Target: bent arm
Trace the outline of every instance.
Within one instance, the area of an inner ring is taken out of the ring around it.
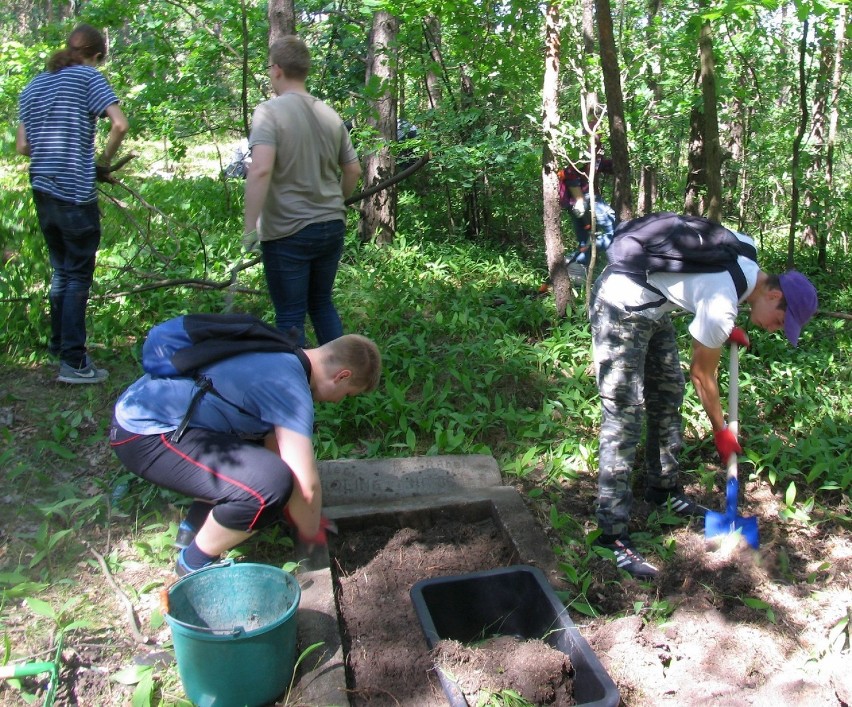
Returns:
[[[322,491],[311,438],[280,427],[275,427],[274,433],[279,455],[292,471],[294,476],[294,488],[287,507],[301,534],[308,537],[314,537],[319,532],[322,506]]]
[[[106,117],[110,121],[111,125],[105,146],[99,157],[99,161],[109,164],[117,153],[123,140],[129,129],[129,123],[125,115],[117,103],[114,103],[106,108]]]
[[[251,164],[248,170],[245,189],[244,233],[248,234],[257,229],[260,216],[269,188],[276,155],[276,147],[268,144],[259,144],[253,146],[251,150]]]
[[[19,123],[16,138],[16,151],[20,154],[29,157],[30,155],[30,146],[26,136],[25,127],[23,123]]]
[[[352,195],[359,180],[362,172],[361,166],[359,160],[356,160],[345,164],[340,165],[342,173],[341,178],[341,189],[344,199]]]
[[[721,356],[721,349],[710,348],[693,339],[692,344],[692,359],[690,369],[690,377],[705,411],[711,423],[714,434],[725,427],[724,413],[721,406],[720,393],[718,385],[717,371]]]

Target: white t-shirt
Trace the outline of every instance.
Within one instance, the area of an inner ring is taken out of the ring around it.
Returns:
[[[680,308],[695,314],[688,331],[694,339],[710,348],[721,348],[727,340],[735,324],[740,302],[745,300],[753,292],[760,268],[756,262],[744,256],[740,256],[737,261],[746,278],[747,288],[742,297],[738,298],[735,284],[729,273],[678,273],[658,272],[647,275],[648,283],[661,292],[667,301],[661,304],[643,309],[634,309],[661,301],[659,294],[643,286],[626,274],[615,272],[605,272],[598,294],[602,300],[615,307],[655,319]],[[753,240],[741,233],[734,233],[742,241],[754,246]]]

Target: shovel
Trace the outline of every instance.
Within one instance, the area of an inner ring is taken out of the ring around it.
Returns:
[[[734,533],[740,533],[750,546],[756,550],[759,546],[759,537],[757,519],[753,517],[745,517],[737,515],[737,504],[739,488],[737,465],[737,456],[734,452],[727,461],[726,486],[726,507],[724,513],[708,510],[705,517],[705,539],[709,540]],[[732,343],[730,347],[729,382],[729,415],[728,426],[734,434],[738,435],[738,387],[739,359],[738,344]]]
[[[60,631],[56,639],[56,649],[54,661],[41,661],[18,664],[11,664],[0,666],[0,680],[32,676],[38,675],[42,673],[49,673],[50,677],[43,707],[53,707],[56,695],[62,656],[62,646],[64,634]]]

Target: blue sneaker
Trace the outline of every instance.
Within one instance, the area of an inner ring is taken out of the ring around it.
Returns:
[[[179,526],[174,543],[174,546],[182,550],[189,546],[195,538],[197,531],[185,521],[182,521]]]
[[[180,578],[192,573],[198,571],[216,563],[216,560],[212,560],[197,568],[192,568],[186,564],[184,554],[186,550],[181,550],[176,561],[175,570],[175,574]]]

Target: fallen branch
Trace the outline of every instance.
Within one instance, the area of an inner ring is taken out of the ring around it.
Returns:
[[[98,552],[87,542],[83,541],[84,546],[90,551],[97,561],[106,579],[124,606],[132,634],[137,643],[144,644],[151,644],[153,641],[141,633],[138,622],[132,602],[118,585],[113,577],[103,556]]]
[[[425,165],[431,158],[431,152],[427,152],[413,164],[404,170],[394,175],[390,178],[363,191],[345,200],[344,205],[349,206],[391,186],[405,179]]]

